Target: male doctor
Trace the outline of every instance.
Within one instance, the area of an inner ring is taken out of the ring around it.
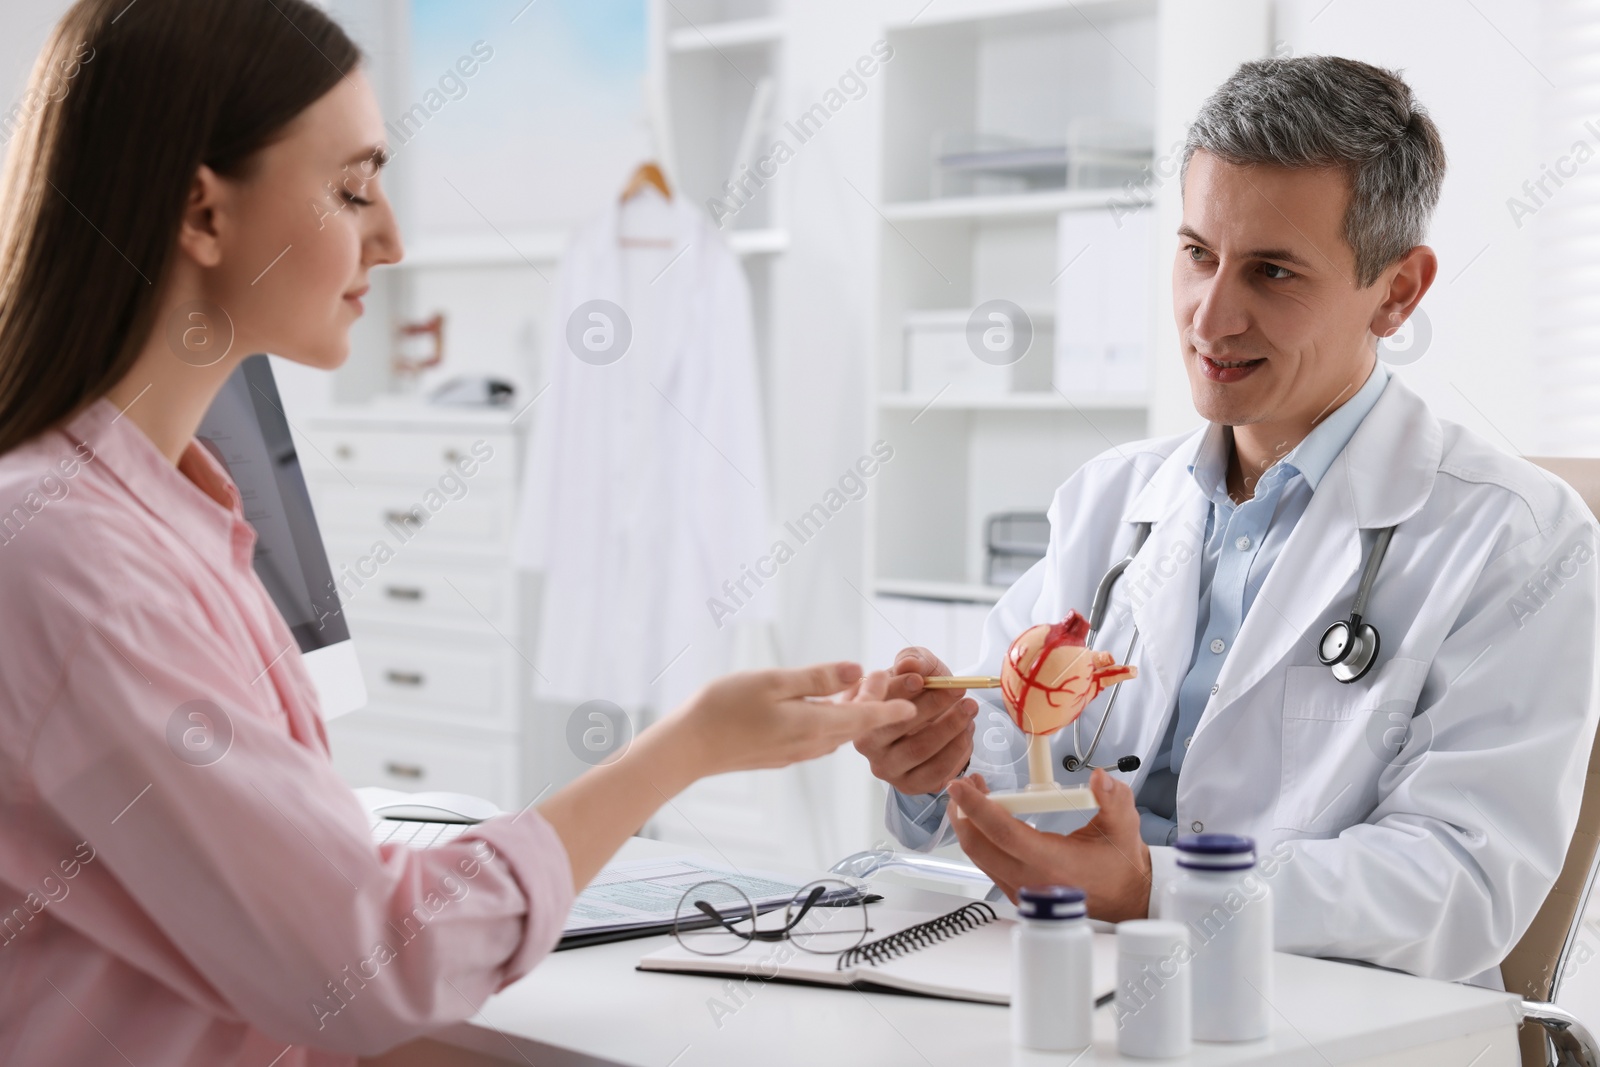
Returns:
[[[984,795],[1026,781],[1025,740],[993,697],[923,689],[923,677],[950,672],[929,650],[900,652],[895,696],[913,695],[920,713],[857,744],[889,785],[888,826],[906,846],[927,850],[951,838],[1012,898],[1021,883],[1064,883],[1086,888],[1091,916],[1114,921],[1156,913],[1179,833],[1218,831],[1252,835],[1270,871],[1279,950],[1361,960],[1422,975],[1500,987],[1499,964],[1529,925],[1560,870],[1573,832],[1596,721],[1597,529],[1588,508],[1566,484],[1435,415],[1375,354],[1377,342],[1402,326],[1434,281],[1438,260],[1422,242],[1446,169],[1439,132],[1396,74],[1344,58],[1307,57],[1246,63],[1208,100],[1188,133],[1182,178],[1183,216],[1172,284],[1182,359],[1205,430],[1114,448],[1083,466],[1054,495],[1048,556],[1004,594],[988,619],[976,674],[996,675],[1010,641],[1029,626],[1088,609],[1103,574],[1129,552],[1139,523],[1152,530],[1115,588],[1097,646],[1122,659],[1137,626],[1137,680],[1125,683],[1093,763],[1138,756],[1136,772],[1092,772],[1098,813],[1015,819]],[[1381,635],[1374,667],[1349,684],[1318,660],[1323,631],[1351,615],[1361,572],[1382,529],[1394,529],[1364,614]],[[1057,780],[1082,782],[1060,762],[1074,751],[1070,726],[1053,739]],[[1086,747],[1114,689],[1090,704],[1081,721]],[[1511,353],[1504,374],[1529,373]]]

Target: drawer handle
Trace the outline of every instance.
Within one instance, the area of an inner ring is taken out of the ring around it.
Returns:
[[[384,513],[386,519],[390,524],[402,525],[413,522],[417,527],[423,526],[427,519],[427,514],[420,506],[407,510],[389,510]]]
[[[335,449],[335,454],[339,459],[346,460],[352,459],[355,454],[354,450],[349,444],[340,444]]]
[[[447,463],[454,464],[460,461],[464,458],[464,454],[454,447],[445,449],[443,456]]]
[[[424,675],[419,672],[409,672],[390,670],[386,672],[386,679],[392,684],[413,687],[421,687],[424,683]]]
[[[390,777],[414,780],[421,780],[426,772],[422,766],[414,764],[404,764],[391,761],[385,763],[385,771]]]
[[[391,599],[407,601],[420,601],[424,595],[424,590],[418,587],[386,586],[385,591],[386,595]]]

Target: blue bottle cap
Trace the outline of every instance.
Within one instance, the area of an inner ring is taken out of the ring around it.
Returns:
[[[1255,867],[1255,843],[1253,838],[1241,835],[1221,833],[1203,833],[1179,836],[1175,842],[1177,866],[1194,869],[1225,870],[1246,870]]]
[[[1054,885],[1020,887],[1018,891],[1018,913],[1022,918],[1051,920],[1081,918],[1086,916],[1086,893],[1080,888]]]

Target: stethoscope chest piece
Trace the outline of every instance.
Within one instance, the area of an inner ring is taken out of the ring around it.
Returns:
[[[1349,620],[1335,622],[1325,630],[1318,647],[1318,659],[1324,665],[1330,667],[1336,680],[1347,684],[1357,681],[1370,671],[1378,656],[1380,641],[1377,629],[1363,619],[1372,587],[1393,535],[1395,526],[1379,529],[1367,557]]]
[[[1376,628],[1363,621],[1359,615],[1353,615],[1348,621],[1342,620],[1331,624],[1322,636],[1318,651],[1320,663],[1330,667],[1335,678],[1342,683],[1353,683],[1368,673],[1375,662],[1379,651],[1380,639]]]

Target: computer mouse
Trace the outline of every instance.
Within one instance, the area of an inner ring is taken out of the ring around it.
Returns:
[[[440,791],[414,793],[373,805],[370,810],[376,815],[386,819],[456,823],[476,823],[502,813],[496,805],[485,799],[464,794]]]

